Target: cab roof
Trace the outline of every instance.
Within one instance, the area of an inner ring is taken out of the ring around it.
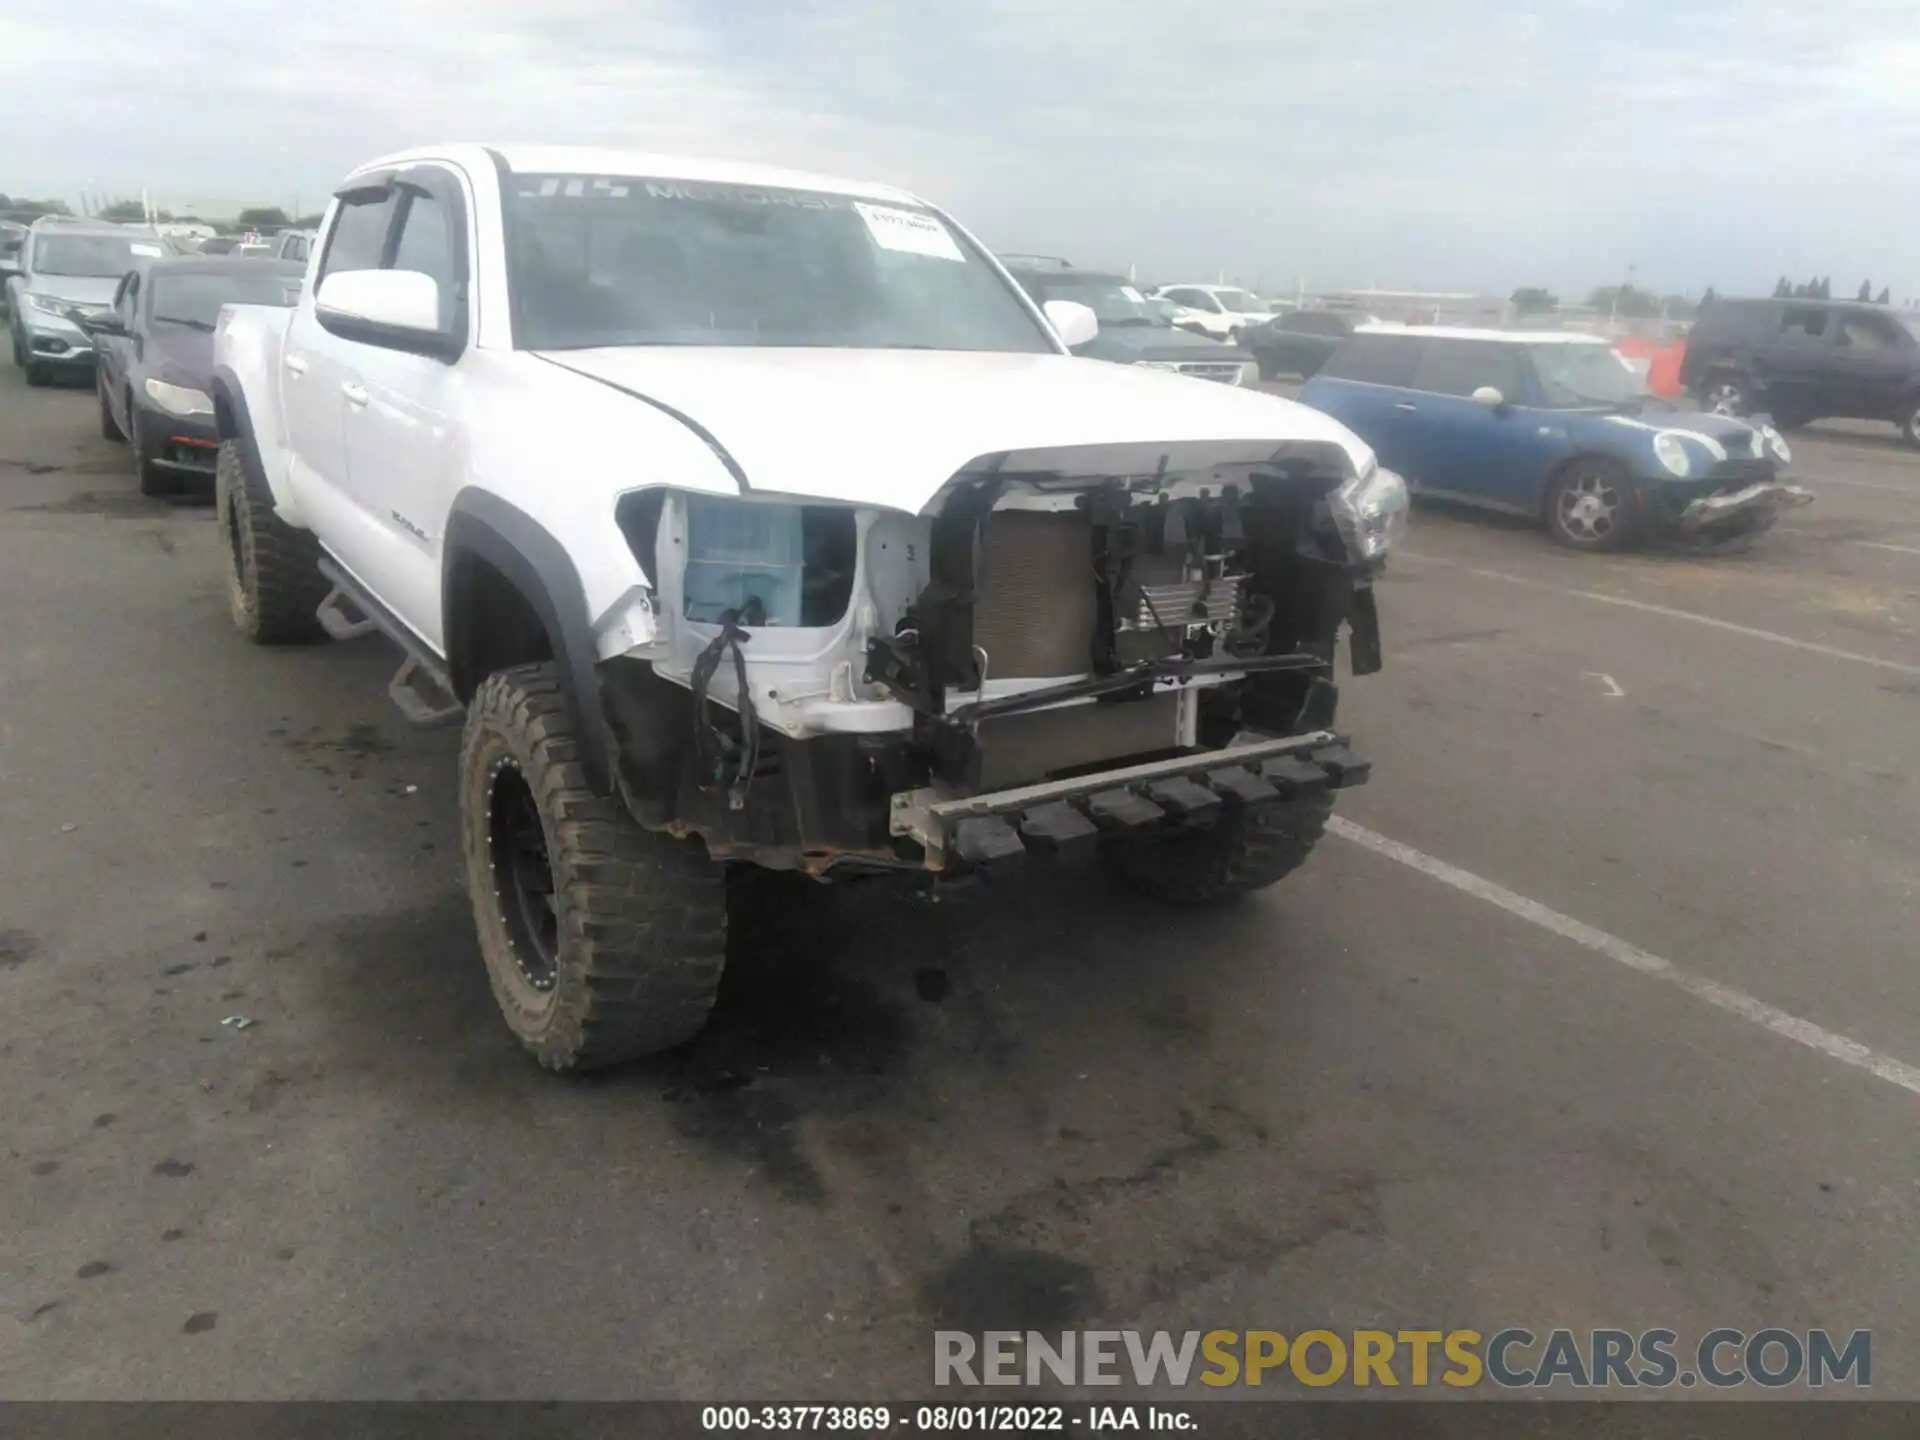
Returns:
[[[459,144],[420,148],[381,157],[355,168],[355,174],[435,159],[454,160],[482,169],[502,162],[509,171],[526,174],[567,174],[668,179],[782,189],[809,190],[919,207],[928,203],[908,191],[879,183],[743,161],[694,157],[641,150],[522,143],[497,145]]]

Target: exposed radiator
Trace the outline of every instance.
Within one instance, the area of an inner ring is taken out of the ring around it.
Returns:
[[[986,653],[989,679],[1076,676],[1092,669],[1097,610],[1097,594],[1093,566],[1091,517],[1081,512],[999,511],[988,516],[983,531],[981,575],[974,616],[974,643]]]

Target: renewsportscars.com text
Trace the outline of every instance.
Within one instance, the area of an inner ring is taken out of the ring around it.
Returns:
[[[937,1386],[1087,1386],[1258,1387],[1265,1383],[1380,1388],[1625,1389],[1848,1386],[1866,1389],[1872,1378],[1871,1331],[1855,1330],[1840,1339],[1827,1330],[1714,1328],[1687,1344],[1671,1329],[1534,1332],[1514,1326],[1485,1335],[1477,1330],[1309,1330],[1290,1335],[1270,1330],[1228,1331],[935,1332],[934,1381]]]

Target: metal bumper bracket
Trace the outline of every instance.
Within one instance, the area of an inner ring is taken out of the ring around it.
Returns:
[[[978,796],[949,796],[930,788],[898,793],[891,800],[890,833],[918,842],[926,852],[926,868],[940,871],[955,862],[981,867],[1010,859],[1026,850],[1052,851],[1094,838],[1097,834],[1137,833],[1156,827],[1210,818],[1225,809],[1271,803],[1365,783],[1371,768],[1337,735],[1326,730],[1279,739],[1262,739],[1080,777],[1045,782]]]

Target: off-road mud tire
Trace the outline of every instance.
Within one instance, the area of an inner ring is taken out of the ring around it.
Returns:
[[[1101,854],[1108,867],[1125,885],[1169,905],[1196,907],[1227,903],[1278,882],[1306,861],[1323,834],[1333,807],[1330,793],[1231,812],[1209,827],[1142,839],[1113,839],[1102,844]]]
[[[725,962],[727,899],[725,871],[697,842],[646,830],[633,820],[620,800],[593,794],[580,761],[575,717],[553,664],[537,664],[498,671],[482,682],[470,703],[461,754],[460,806],[466,880],[487,975],[503,1017],[518,1040],[544,1067],[561,1072],[600,1068],[663,1051],[688,1040],[702,1028],[715,1002]],[[494,851],[495,786],[511,770],[533,796],[548,859],[556,935],[550,967],[533,973],[515,949],[505,874]]]
[[[217,456],[215,489],[216,511],[222,535],[230,614],[237,630],[258,645],[309,643],[326,637],[315,612],[332,588],[319,571],[320,548],[312,533],[294,528],[274,514],[271,495],[264,482],[252,472],[237,441],[222,441]]]

